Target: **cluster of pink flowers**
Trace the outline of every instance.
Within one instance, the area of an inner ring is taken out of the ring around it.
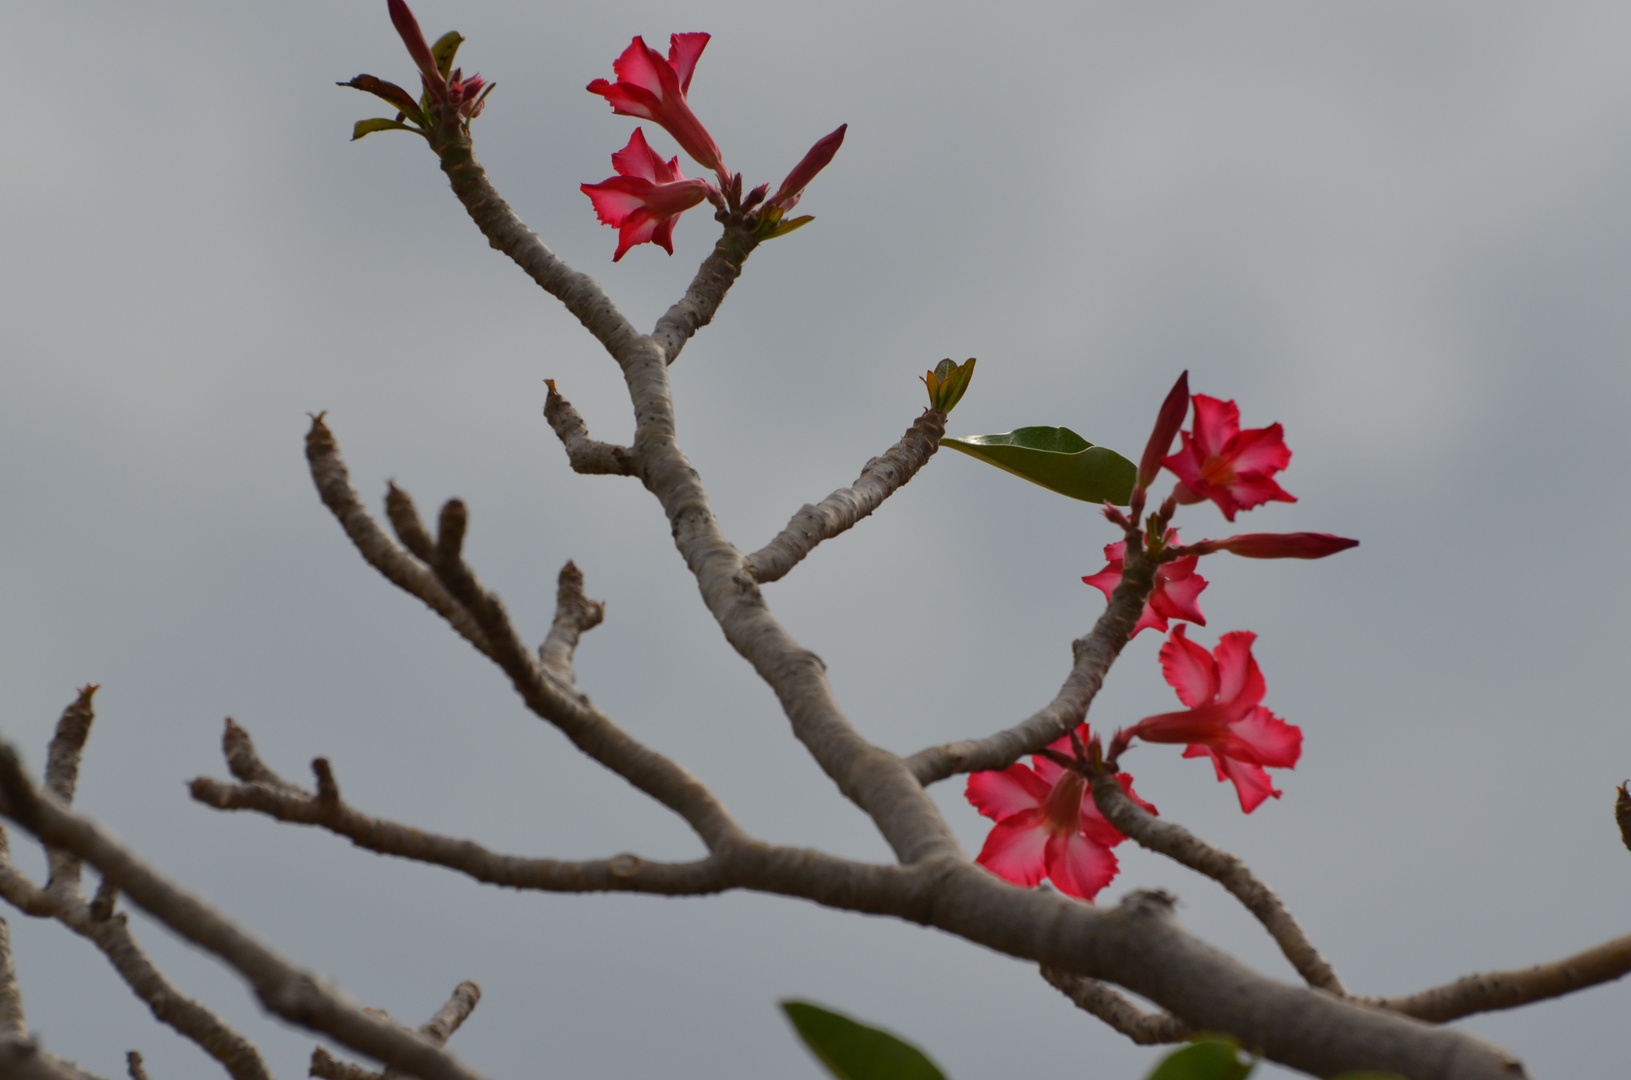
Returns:
[[[1090,738],[1085,724],[1077,729],[1075,769],[1064,768],[1063,739],[1026,766],[970,775],[965,796],[981,813],[997,821],[976,861],[1004,879],[1028,887],[1048,876],[1063,893],[1089,900],[1114,877],[1118,865],[1110,849],[1126,838],[1097,812],[1083,774],[1098,769],[1114,773],[1126,793],[1151,814],[1156,809],[1133,794],[1130,775],[1115,771],[1121,755],[1136,741],[1185,745],[1184,756],[1210,758],[1219,782],[1232,782],[1243,811],[1249,814],[1270,797],[1281,797],[1265,769],[1294,767],[1301,756],[1302,732],[1262,706],[1267,684],[1251,651],[1257,635],[1243,630],[1223,634],[1211,652],[1189,639],[1183,622],[1207,625],[1197,599],[1209,583],[1196,572],[1200,557],[1220,551],[1252,558],[1321,558],[1356,545],[1358,541],[1321,533],[1248,533],[1182,546],[1169,524],[1178,506],[1211,500],[1231,523],[1237,514],[1272,501],[1296,502],[1273,477],[1291,462],[1280,425],[1242,430],[1237,404],[1189,392],[1186,372],[1168,395],[1142,459],[1127,514],[1108,506],[1105,515],[1124,529],[1125,539],[1105,546],[1106,567],[1082,580],[1102,591],[1109,602],[1125,578],[1129,546],[1135,548],[1145,567],[1154,564],[1152,587],[1129,638],[1150,627],[1170,634],[1158,653],[1162,672],[1185,708],[1148,717],[1114,735],[1106,754],[1093,742],[1091,755],[1082,753]],[[1164,467],[1178,478],[1172,494],[1143,522],[1148,489]],[[1193,408],[1192,429],[1179,430]],[[1181,440],[1178,452],[1170,453],[1174,438]]]
[[[685,178],[679,171],[677,158],[665,162],[647,147],[642,131],[637,128],[626,147],[612,156],[617,175],[597,184],[580,185],[602,222],[620,229],[614,263],[636,244],[653,242],[672,255],[672,230],[681,213],[707,199],[727,215],[754,226],[760,239],[797,226],[781,223],[782,216],[798,202],[805,188],[836,154],[848,125],[844,125],[817,142],[768,200],[768,183],[742,196],[740,177],[726,168],[720,147],[690,107],[687,96],[697,62],[711,37],[705,33],[672,34],[666,59],[637,36],[613,64],[616,82],[596,78],[586,89],[611,103],[614,113],[652,121],[669,133],[689,156],[718,177],[718,187],[706,180]]]

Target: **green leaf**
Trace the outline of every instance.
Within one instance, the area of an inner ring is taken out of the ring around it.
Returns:
[[[805,215],[789,220],[780,222],[777,226],[763,236],[762,240],[773,239],[787,234],[800,228],[814,220],[813,216]]]
[[[378,118],[356,121],[352,141],[358,140],[371,133],[388,130],[401,130],[423,135],[421,129],[390,119]]]
[[[1096,503],[1107,501],[1120,505],[1127,505],[1137,473],[1135,464],[1110,449],[1093,445],[1068,428],[1032,426],[1006,433],[944,439],[941,443],[1068,497]]]
[[[428,127],[422,108],[407,91],[393,83],[365,74],[337,85],[352,87],[375,95],[393,105],[407,117],[423,127]]]
[[[1253,1070],[1254,1062],[1241,1063],[1236,1043],[1225,1038],[1205,1037],[1163,1058],[1145,1080],[1244,1080]]]
[[[445,79],[450,75],[457,51],[465,39],[456,31],[449,31],[437,40],[431,47],[431,52],[437,68]]]
[[[918,1049],[892,1035],[807,1002],[786,999],[780,1003],[802,1040],[823,1065],[839,1080],[945,1080],[943,1073]]]

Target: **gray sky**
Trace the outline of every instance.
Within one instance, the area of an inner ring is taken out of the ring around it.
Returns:
[[[1246,858],[1284,896],[1353,989],[1386,994],[1557,957],[1625,932],[1631,868],[1611,819],[1612,785],[1631,773],[1623,699],[1631,576],[1611,549],[1627,533],[1631,322],[1631,11],[1619,4],[529,4],[420,0],[426,32],[463,31],[465,66],[499,82],[476,140],[496,186],[561,256],[599,278],[641,326],[676,298],[714,237],[704,212],[679,223],[674,259],[646,245],[618,263],[577,184],[603,179],[634,124],[584,91],[636,33],[713,32],[690,96],[735,169],[774,184],[817,137],[848,121],[848,142],[799,207],[818,222],[767,247],[675,369],[681,437],[737,544],[752,549],[896,439],[924,404],[917,376],[944,355],[981,361],[953,434],[1060,423],[1135,457],[1166,387],[1187,366],[1196,391],[1238,400],[1248,427],[1281,421],[1295,458],[1282,483],[1301,500],[1244,515],[1247,530],[1323,530],[1361,537],[1361,548],[1321,564],[1206,560],[1208,630],[1255,629],[1273,711],[1304,728],[1304,761],[1249,819],[1204,764],[1152,746],[1127,761],[1161,812]],[[624,725],[700,773],[760,836],[879,859],[885,847],[790,740],[772,699],[711,626],[651,499],[631,480],[573,476],[539,412],[551,376],[604,439],[626,440],[631,421],[615,367],[565,313],[479,238],[420,142],[392,133],[345,141],[373,100],[332,84],[362,71],[407,83],[412,71],[379,3],[1,3],[8,149],[0,158],[0,656],[5,732],[38,765],[53,721],[81,683],[103,684],[78,801],[151,859],[365,1001],[417,1023],[466,977],[487,995],[453,1048],[495,1077],[817,1077],[773,1008],[779,996],[810,997],[911,1036],[960,1080],[1039,1074],[1133,1080],[1153,1057],[1074,1009],[1026,966],[922,929],[752,895],[693,900],[515,895],[353,850],[336,838],[197,807],[181,786],[195,774],[224,775],[217,738],[231,714],[287,776],[324,754],[359,808],[522,854],[690,856],[689,833],[526,713],[488,663],[362,564],[312,492],[300,447],[308,410],[327,409],[358,486],[373,503],[392,477],[428,508],[457,493],[471,506],[470,557],[534,639],[546,629],[558,566],[575,558],[610,617],[580,649],[580,683]],[[948,453],[850,535],[823,548],[766,596],[797,636],[825,658],[844,707],[870,738],[901,752],[1013,723],[1051,697],[1103,599],[1079,581],[1114,534],[1090,509]],[[137,1047],[156,1078],[215,1076],[213,1064],[153,1023],[88,944],[9,914],[31,1020],[50,1047],[108,1075]],[[1624,985],[1468,1024],[1519,1052],[1538,1076],[1607,1075],[1627,1057]],[[1188,926],[1266,971],[1292,977],[1264,935],[1216,886],[1128,846],[1107,901],[1136,886],[1176,891]],[[281,1077],[303,1076],[312,1039],[265,1021],[234,976],[135,919],[163,967],[257,1038]],[[1146,633],[1127,651],[1092,716],[1107,728],[1175,707]],[[948,782],[937,795],[971,851],[986,825]],[[1188,538],[1228,529],[1205,505],[1179,519]]]

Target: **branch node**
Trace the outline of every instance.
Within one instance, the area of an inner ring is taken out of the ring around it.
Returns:
[[[331,812],[338,809],[341,804],[340,792],[329,762],[325,757],[317,757],[312,761],[311,766],[316,779],[316,797],[321,808]]]
[[[410,496],[392,481],[388,481],[385,502],[387,517],[398,539],[411,554],[427,564],[435,563],[436,558],[436,548],[422,522]]]

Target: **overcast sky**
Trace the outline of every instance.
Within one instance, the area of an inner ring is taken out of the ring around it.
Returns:
[[[1631,862],[1612,825],[1612,786],[1631,774],[1625,683],[1631,381],[1631,10],[1622,4],[1390,3],[421,3],[426,32],[463,31],[462,63],[499,83],[475,129],[477,153],[512,206],[571,265],[596,275],[642,327],[678,296],[716,234],[706,212],[681,220],[673,259],[648,244],[621,261],[577,184],[601,180],[635,124],[583,90],[637,34],[711,31],[690,96],[735,169],[773,184],[821,134],[849,122],[846,145],[800,204],[816,223],[753,254],[742,282],[674,369],[681,438],[735,543],[750,550],[892,443],[924,404],[919,375],[943,356],[980,358],[954,435],[1058,423],[1136,458],[1162,395],[1185,367],[1196,391],[1238,401],[1248,427],[1281,422],[1295,457],[1282,482],[1300,500],[1243,516],[1246,529],[1335,531],[1363,546],[1321,564],[1207,559],[1206,631],[1255,630],[1271,708],[1305,731],[1303,762],[1250,818],[1205,764],[1153,746],[1128,758],[1142,793],[1170,817],[1245,858],[1278,890],[1357,993],[1404,994],[1472,972],[1548,961],[1630,930]],[[358,487],[374,505],[391,477],[430,509],[455,493],[470,505],[469,557],[534,640],[547,628],[558,567],[574,558],[609,615],[579,650],[580,684],[624,726],[701,774],[756,835],[874,860],[886,847],[793,742],[772,698],[708,620],[655,503],[633,480],[574,476],[539,413],[551,377],[603,438],[627,441],[632,419],[616,368],[578,324],[479,237],[419,139],[392,133],[346,142],[374,100],[333,83],[363,72],[410,83],[412,70],[378,0],[249,4],[0,0],[6,147],[0,155],[0,728],[37,767],[56,716],[83,683],[102,684],[78,804],[265,939],[401,1020],[420,1022],[466,977],[487,994],[452,1048],[495,1078],[817,1078],[773,1004],[808,997],[910,1036],[959,1080],[1037,1075],[1136,1080],[1154,1057],[1073,1008],[1025,965],[921,928],[745,894],[703,899],[519,895],[355,850],[338,838],[192,804],[183,782],[225,772],[217,747],[223,716],[246,725],[272,767],[302,781],[322,754],[358,808],[523,855],[692,857],[689,831],[527,713],[489,663],[362,563],[315,496],[301,454],[307,412],[326,409]],[[844,708],[869,738],[901,752],[1010,725],[1051,698],[1103,599],[1081,581],[1114,533],[1091,509],[949,452],[867,521],[765,592],[792,632],[824,658]],[[219,1075],[211,1061],[155,1024],[86,942],[8,911],[30,1020],[49,1047],[111,1077],[134,1047],[163,1080]],[[1520,1053],[1537,1077],[1604,1076],[1624,1067],[1631,989],[1619,984],[1467,1025]],[[1217,886],[1127,845],[1107,902],[1140,886],[1171,889],[1187,926],[1269,974],[1294,977],[1263,933]],[[264,1018],[237,978],[136,915],[137,930],[169,973],[253,1036],[283,1078],[303,1076],[313,1039]],[[1105,728],[1175,708],[1147,633],[1123,655],[1091,717]],[[965,846],[977,851],[987,825],[948,781],[935,792]],[[1224,534],[1215,509],[1198,505],[1179,518],[1186,537]]]

